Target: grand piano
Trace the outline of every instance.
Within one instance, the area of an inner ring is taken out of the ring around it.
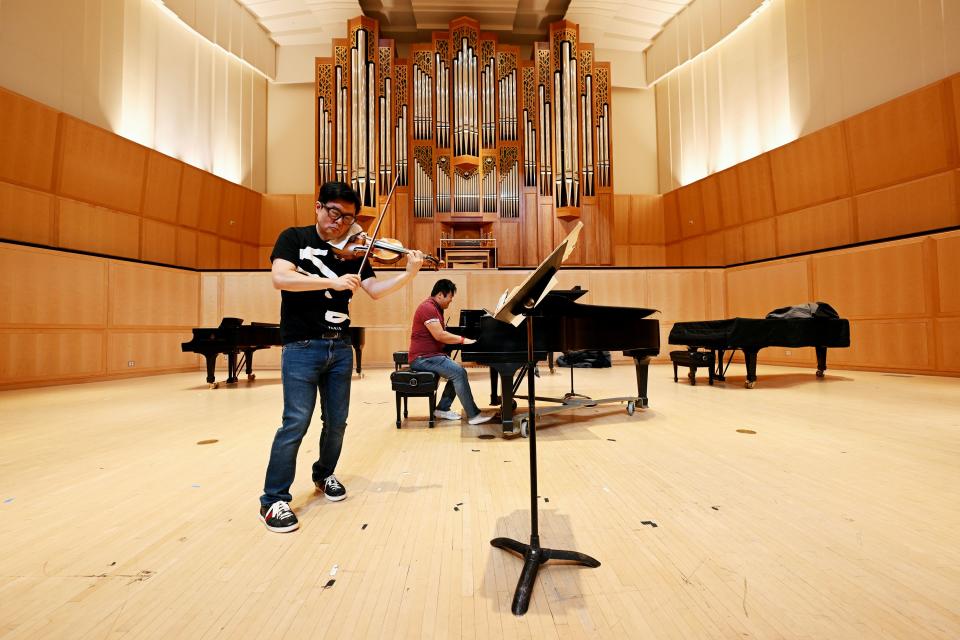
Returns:
[[[722,382],[735,350],[743,351],[747,373],[745,388],[754,388],[757,379],[756,374],[757,354],[761,348],[773,346],[793,348],[815,347],[817,361],[817,377],[822,378],[826,369],[826,355],[828,347],[850,347],[850,331],[848,319],[817,317],[809,318],[737,318],[721,320],[675,323],[668,337],[669,344],[684,345],[693,350],[700,348],[716,352],[714,377]],[[726,350],[731,353],[725,368],[723,360]]]
[[[637,395],[603,399],[536,398],[559,405],[537,411],[537,416],[567,409],[616,402],[626,402],[628,413],[648,406],[647,387],[649,360],[660,352],[659,321],[647,317],[656,310],[638,308],[592,305],[575,302],[588,291],[578,289],[550,291],[538,306],[534,320],[534,357],[537,362],[546,360],[549,354],[556,351],[591,350],[621,351],[634,359],[637,379]],[[484,310],[462,310],[460,317],[460,326],[447,326],[450,332],[476,339],[477,343],[460,346],[461,360],[489,366],[491,378],[491,405],[500,405],[503,434],[516,435],[513,408],[516,392],[524,376],[528,374],[527,332],[524,326],[517,327],[496,319]],[[519,433],[526,436],[527,417],[521,417]],[[497,394],[498,378],[503,391],[502,398]]]
[[[182,352],[194,352],[205,356],[206,360],[207,376],[206,381],[212,390],[220,386],[215,377],[216,360],[219,354],[226,354],[228,361],[228,371],[227,384],[237,383],[240,371],[245,368],[248,380],[256,379],[253,370],[253,355],[255,351],[281,345],[280,329],[278,324],[253,322],[245,326],[242,319],[225,317],[217,328],[192,328],[193,339],[180,345]],[[351,326],[350,330],[358,375],[362,376],[362,350],[365,340],[365,328]]]

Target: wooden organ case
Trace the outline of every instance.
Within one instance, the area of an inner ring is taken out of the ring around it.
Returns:
[[[586,265],[611,264],[613,222],[610,64],[595,61],[593,45],[580,43],[578,26],[565,20],[550,25],[550,42],[534,44],[531,60],[521,61],[518,47],[498,44],[496,35],[480,31],[478,22],[465,16],[451,22],[447,31],[433,33],[432,42],[411,45],[407,59],[398,59],[393,40],[380,40],[378,21],[363,16],[348,20],[348,38],[333,40],[333,57],[316,59],[316,189],[329,179],[349,182],[362,197],[361,222],[366,226],[376,217],[395,179],[398,185],[380,233],[434,254],[441,245],[441,238],[494,239],[499,266],[532,266],[538,264],[578,219],[585,223],[580,242],[569,262]]]

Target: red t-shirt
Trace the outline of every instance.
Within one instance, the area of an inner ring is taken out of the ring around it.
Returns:
[[[423,301],[417,308],[413,318],[408,357],[408,361],[412,363],[417,357],[443,355],[445,344],[434,339],[426,325],[432,322],[439,322],[441,328],[446,328],[442,314],[442,310],[432,297]]]

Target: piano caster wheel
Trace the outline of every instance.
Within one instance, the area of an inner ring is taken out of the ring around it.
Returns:
[[[256,375],[252,373],[247,375],[247,379],[250,381],[252,381],[256,379]]]
[[[219,382],[213,382],[215,383],[210,383],[208,384],[208,388],[212,390],[214,389],[218,389],[219,387]]]
[[[825,375],[823,370],[817,370],[816,375],[817,378],[824,378]]]
[[[636,405],[634,401],[628,401],[626,407],[627,414],[631,416],[634,414]]]
[[[522,418],[520,421],[520,435],[524,438],[529,438],[529,422],[527,418]]]
[[[745,388],[749,389],[753,389],[756,383],[756,381],[746,381],[744,384]]]

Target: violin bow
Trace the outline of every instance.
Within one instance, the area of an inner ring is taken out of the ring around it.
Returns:
[[[370,252],[374,247],[374,243],[378,234],[388,206],[398,184],[399,174],[395,178],[392,186],[388,194],[387,198],[379,215],[372,234],[369,238],[369,243],[362,259],[358,273],[360,275],[368,259]]]

